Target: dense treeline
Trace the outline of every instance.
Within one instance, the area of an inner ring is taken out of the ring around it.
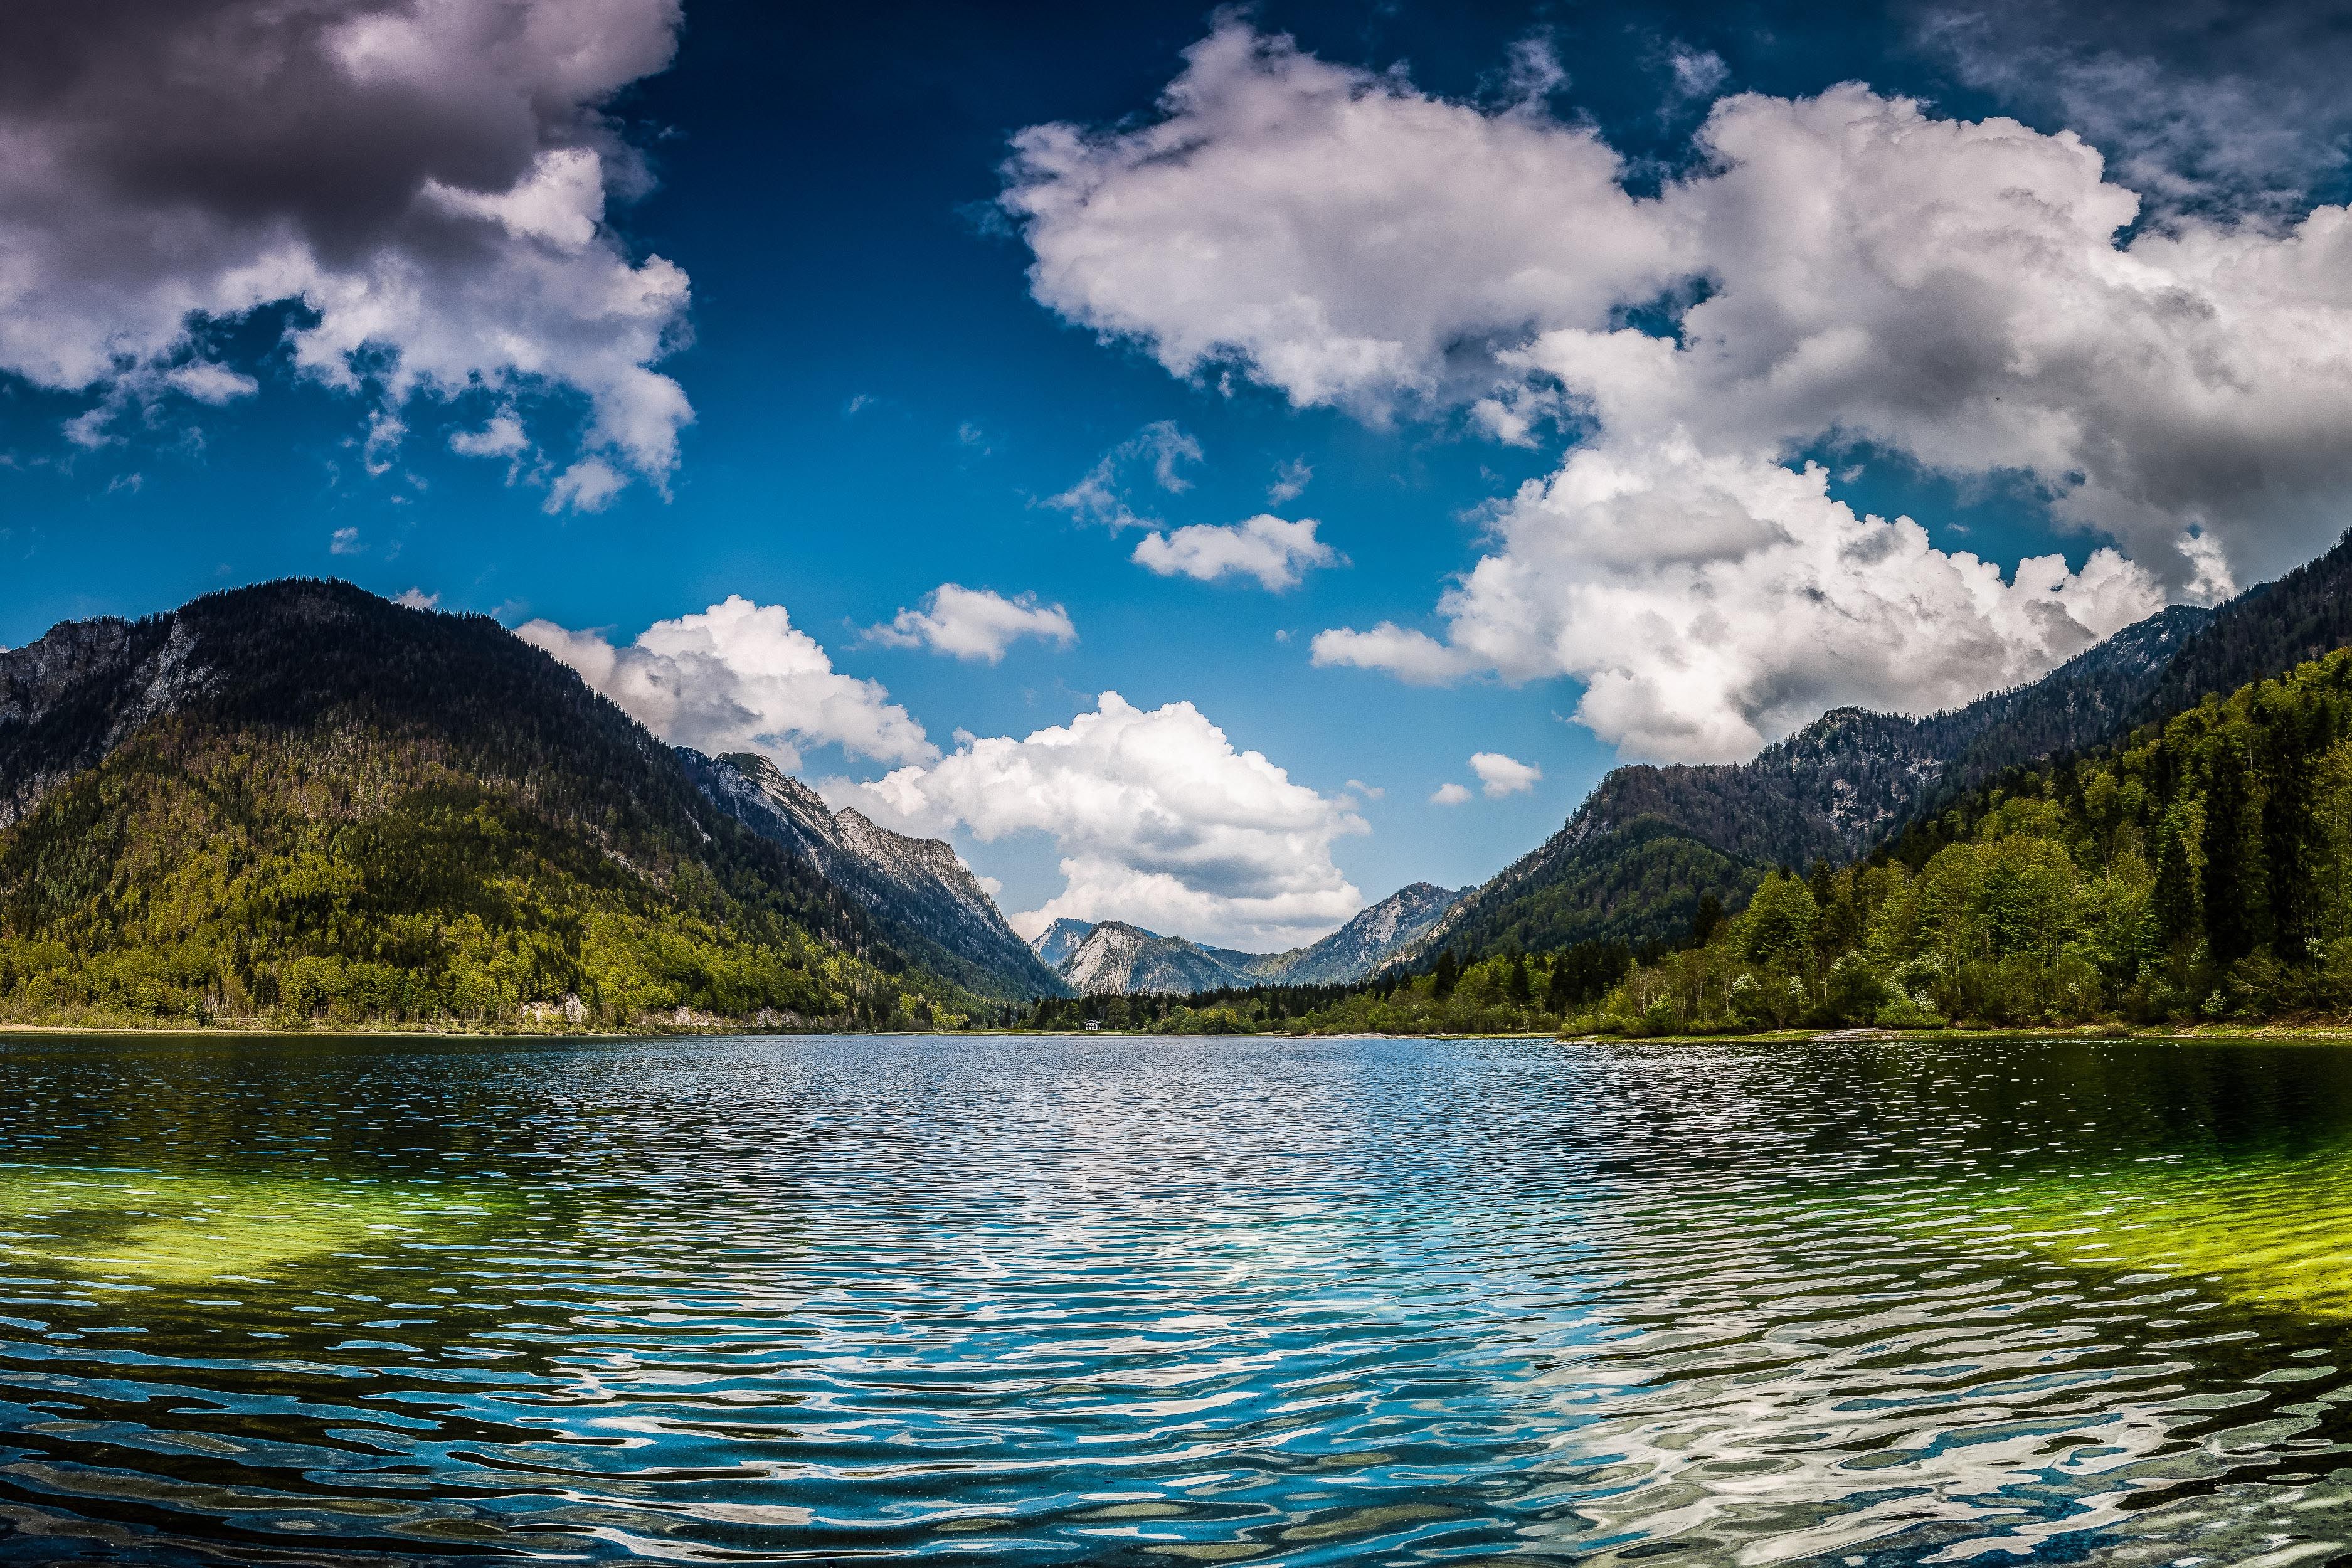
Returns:
[[[2200,703],[2096,753],[2015,769],[1855,864],[1768,876],[1743,911],[1704,943],[1634,967],[1583,1026],[1647,1033],[1870,1023],[1916,1028],[1958,1020],[2014,1025],[2336,1017],[2352,1010],[2352,650],[2340,650],[2289,673]]]
[[[172,716],[152,721],[100,763],[47,793],[30,815],[0,836],[0,1018],[23,1021],[312,1020],[631,1026],[726,1017],[794,1026],[954,1026],[975,999],[908,963],[873,921],[806,864],[704,804],[668,751],[546,657],[483,618],[415,614],[335,584],[282,584],[197,601],[174,624],[205,684]]]
[[[1690,928],[1706,899],[1734,907],[1745,902],[1767,868],[1727,852],[1664,820],[1645,817],[1578,844],[1561,846],[1554,857],[1523,863],[1479,889],[1444,937],[1445,945],[1462,953],[1545,952],[1589,942],[1652,943],[1679,940]],[[1434,951],[1415,960],[1412,967],[1427,973],[1439,959]]]
[[[1171,1034],[1309,1033],[1465,1034],[1548,1033],[1598,1004],[1643,955],[1654,960],[1669,949],[1656,942],[1640,952],[1621,942],[1601,940],[1533,957],[1517,949],[1466,962],[1453,948],[1443,951],[1431,972],[1417,974],[1394,970],[1349,984],[1251,986],[1185,995],[1147,994],[1044,998],[1024,1008],[1003,1006],[983,1015],[981,1021],[999,1026],[1056,1030],[1099,1028]]]

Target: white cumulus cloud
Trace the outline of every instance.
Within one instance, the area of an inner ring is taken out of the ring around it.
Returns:
[[[39,29],[16,31],[0,99],[0,368],[43,388],[95,398],[68,426],[73,440],[97,445],[124,409],[172,392],[214,405],[256,393],[254,378],[204,357],[202,328],[282,303],[301,307],[286,340],[299,374],[395,411],[415,398],[559,391],[586,399],[586,437],[554,504],[601,506],[632,478],[664,483],[692,412],[679,385],[651,367],[682,340],[688,298],[687,275],[660,257],[633,259],[604,221],[607,198],[645,187],[644,165],[599,110],[614,93],[670,62],[680,17],[677,0],[310,0],[292,5],[198,4],[57,11]],[[396,444],[398,418],[377,419],[373,431]]]
[[[429,612],[438,608],[441,597],[438,593],[427,594],[419,587],[412,586],[395,596],[392,602],[403,607],[422,612]]]
[[[1558,471],[1491,508],[1480,561],[1438,601],[1442,637],[1388,622],[1318,637],[1318,662],[1380,667],[1412,679],[1570,678],[1588,688],[1578,717],[1630,754],[1694,760],[1739,755],[1837,701],[1920,711],[2034,675],[2171,597],[2210,600],[2331,542],[2352,501],[2352,211],[2326,205],[2283,222],[2180,215],[2134,229],[2142,205],[2084,141],[1997,119],[1967,123],[1851,83],[1802,100],[1738,93],[1713,104],[1689,174],[1636,196],[1599,134],[1528,100],[1484,108],[1423,94],[1403,76],[1327,64],[1230,18],[1193,48],[1150,122],[1103,132],[1047,125],[1021,133],[1003,200],[1030,242],[1035,297],[1068,319],[1142,344],[1177,375],[1245,374],[1303,405],[1339,404],[1370,418],[1459,409],[1498,439],[1569,442]],[[1973,481],[2023,482],[2088,541],[2075,568],[2053,556],[2005,564],[1937,548],[1914,521],[1855,514],[1802,459],[1826,447]],[[1628,310],[1671,315],[1674,336],[1628,327]]]
[[[930,593],[922,610],[901,608],[889,622],[868,628],[869,638],[897,647],[923,647],[963,659],[999,663],[1013,642],[1028,636],[1066,647],[1077,641],[1074,625],[1062,605],[1040,605],[1034,594],[1024,593],[1010,599],[988,590],[974,590],[949,582]]]
[[[1529,791],[1544,777],[1540,767],[1521,762],[1500,752],[1480,752],[1469,757],[1469,766],[1481,782],[1484,793],[1490,798],[1499,798]]]
[[[465,456],[515,458],[528,452],[531,445],[519,418],[510,411],[502,411],[489,419],[480,429],[452,433],[447,443],[452,450]]]
[[[738,595],[702,612],[655,623],[629,646],[616,647],[599,631],[572,631],[543,618],[526,623],[515,634],[578,672],[583,679],[663,740],[713,753],[741,750],[764,752],[789,771],[801,767],[801,748],[835,743],[848,754],[883,762],[926,763],[939,755],[919,723],[877,682],[837,672],[823,646],[792,624],[784,605],[760,605]]]
[[[1452,647],[1418,630],[1382,621],[1369,630],[1337,628],[1318,633],[1312,643],[1312,661],[1318,666],[1346,666],[1383,670],[1415,685],[1446,685],[1475,668],[1475,658],[1464,650]]]
[[[1183,575],[1205,582],[1230,575],[1252,577],[1267,590],[1278,592],[1297,585],[1306,569],[1331,564],[1339,560],[1338,552],[1317,538],[1318,521],[1310,518],[1293,522],[1262,513],[1233,525],[1196,524],[1147,536],[1138,543],[1131,559],[1160,576]]]
[[[1027,834],[1047,835],[1058,848],[1065,888],[1043,906],[1011,916],[1017,929],[1033,935],[1055,918],[1116,919],[1223,945],[1276,951],[1326,933],[1360,909],[1363,900],[1331,858],[1335,838],[1368,829],[1348,805],[1298,784],[1258,752],[1236,750],[1223,731],[1188,702],[1145,710],[1105,691],[1094,710],[1024,737],[971,738],[934,764],[902,767],[870,784],[826,781],[826,797],[904,830],[933,835],[961,828],[985,843]]]
[[[2028,679],[2156,608],[2161,597],[2145,572],[2105,548],[2074,572],[2057,555],[2024,560],[2009,574],[1969,553],[1938,552],[1916,522],[1859,515],[1827,493],[1828,476],[1816,466],[1797,472],[1762,457],[1706,457],[1683,439],[1652,450],[1604,443],[1574,450],[1558,476],[1528,484],[1496,515],[1486,556],[1439,601],[1451,640],[1390,626],[1318,634],[1315,661],[1379,668],[1425,684],[1483,668],[1517,680],[1570,673],[1587,684],[1576,717],[1633,754],[1682,760],[1741,756],[1840,702],[1896,711],[1935,710]]]
[[[1468,803],[1472,797],[1468,789],[1457,782],[1448,782],[1442,785],[1428,797],[1431,804],[1445,806],[1460,805]]]

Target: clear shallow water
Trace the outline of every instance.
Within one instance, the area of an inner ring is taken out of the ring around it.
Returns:
[[[0,1562],[418,1563],[514,1553],[546,1562],[964,1559],[1011,1563],[2318,1563],[2352,1550],[2352,1050],[2316,1047],[1954,1043],[1703,1047],[1475,1042],[858,1038],[531,1045],[113,1038],[0,1047]]]

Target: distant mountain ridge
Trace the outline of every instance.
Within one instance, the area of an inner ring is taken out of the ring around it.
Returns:
[[[1096,923],[1065,958],[1059,967],[1059,977],[1080,994],[1192,994],[1250,982],[1238,978],[1238,970],[1228,963],[1227,956],[1183,939],[1160,936],[1124,922],[1111,921]]]
[[[1095,928],[1096,923],[1066,918],[1056,919],[1029,944],[1041,963],[1058,973],[1061,965]]]
[[[1736,909],[1770,866],[1853,858],[2011,765],[2092,747],[2139,722],[2184,679],[2213,690],[2248,664],[2276,658],[2282,668],[2352,634],[2352,541],[2281,583],[2255,589],[2218,609],[2174,605],[2122,630],[2037,680],[1924,719],[1835,709],[1746,763],[1669,766],[1633,764],[1612,770],[1551,838],[1468,894],[1393,961],[1424,965],[1442,945],[1485,952],[1511,944],[1539,952],[1587,941],[1680,939],[1708,894]]]
[[[814,791],[755,753],[711,756],[680,746],[677,755],[704,796],[738,821],[814,864],[821,873],[872,913],[914,934],[908,952],[928,968],[982,994],[1007,1000],[1069,994],[1069,988],[1007,924],[995,903],[950,845],[940,840],[910,837],[879,826],[852,808],[834,813]]]
[[[1255,954],[1163,936],[1124,922],[1057,920],[1029,944],[1041,959],[1050,962],[1060,979],[1081,994],[1181,994],[1263,984],[1306,985],[1348,984],[1368,976],[1399,949],[1428,929],[1458,897],[1455,891],[1416,882],[1360,911],[1339,930],[1307,946],[1270,954]]]
[[[2180,650],[2131,718],[2137,724],[2193,706],[2207,695],[2224,696],[2251,682],[2274,677],[2352,642],[2352,532],[2331,550],[2276,580],[2258,585],[2221,607]]]

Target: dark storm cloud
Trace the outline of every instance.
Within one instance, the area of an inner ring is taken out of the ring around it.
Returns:
[[[2352,67],[2352,5],[2286,4],[2247,5],[2208,0],[2157,0],[2145,4],[2047,4],[2045,0],[1964,0],[1911,6],[1915,35],[1926,47],[1947,58],[1967,80],[1991,92],[2045,130],[2073,129],[2107,153],[2116,177],[2149,197],[2154,211],[2293,215],[2315,193],[2333,195],[2346,173],[2352,101],[2341,87]]]
[[[644,171],[600,112],[616,91],[669,62],[680,20],[675,0],[95,0],[79,5],[13,8],[0,23],[0,368],[50,388],[100,391],[100,404],[70,428],[77,440],[101,441],[120,404],[170,390],[223,402],[253,384],[214,367],[189,368],[191,316],[236,317],[279,300],[299,300],[317,319],[290,339],[301,371],[351,390],[373,384],[393,406],[415,393],[556,383],[587,394],[596,411],[585,453],[552,487],[558,503],[600,505],[621,488],[623,468],[658,479],[674,464],[676,432],[691,416],[677,385],[646,369],[682,332],[686,279],[657,258],[633,266],[603,224],[606,192],[641,188]]]

